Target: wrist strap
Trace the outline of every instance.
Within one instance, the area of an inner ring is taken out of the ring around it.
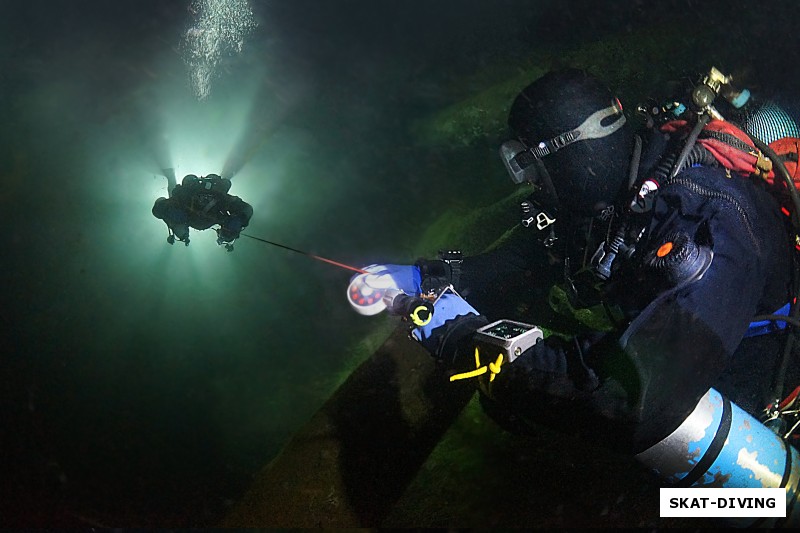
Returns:
[[[461,269],[463,261],[463,253],[459,250],[440,250],[439,253],[440,259],[450,267],[450,282],[456,289],[460,289],[460,283]]]

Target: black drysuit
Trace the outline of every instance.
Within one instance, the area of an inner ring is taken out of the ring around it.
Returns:
[[[529,349],[497,375],[483,404],[498,421],[532,420],[574,433],[587,432],[592,438],[637,454],[668,435],[682,422],[709,388],[713,386],[756,417],[769,399],[772,378],[781,356],[783,332],[743,340],[753,316],[773,313],[790,301],[792,262],[785,217],[764,185],[716,167],[689,168],[661,187],[635,254],[614,271],[605,288],[606,303],[619,306],[627,317],[615,331],[601,335],[588,332],[566,341],[554,335]],[[551,317],[539,314],[548,307],[543,299],[552,283],[564,280],[563,257],[549,258],[546,249],[523,239],[490,253],[463,259],[457,290],[488,319],[515,318],[551,327]],[[436,329],[425,346],[456,370],[468,369],[472,359],[472,332],[484,322],[463,316]],[[714,254],[701,279],[683,281],[671,279],[656,252],[681,235]],[[503,307],[503,299],[522,289],[542,302],[514,317],[494,314],[520,311]],[[424,286],[425,276],[442,269],[434,262],[421,262]],[[472,321],[472,328],[458,327],[459,323]],[[786,378],[791,385],[797,375]]]

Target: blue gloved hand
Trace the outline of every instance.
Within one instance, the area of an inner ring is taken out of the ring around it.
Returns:
[[[433,314],[430,321],[424,326],[416,328],[412,331],[412,336],[430,351],[433,353],[435,346],[430,341],[436,334],[435,330],[445,324],[448,320],[452,320],[458,317],[472,315],[476,317],[481,315],[468,302],[455,293],[447,291],[435,302]]]
[[[420,269],[414,265],[376,264],[363,268],[376,276],[382,278],[389,276],[394,284],[393,288],[399,289],[408,295],[414,296],[421,294],[421,276]]]
[[[364,315],[372,315],[382,312],[386,307],[383,301],[386,289],[397,289],[411,296],[415,296],[421,294],[421,274],[418,267],[411,265],[376,264],[363,268],[368,274],[360,274],[352,278],[347,292],[348,300],[357,312]]]

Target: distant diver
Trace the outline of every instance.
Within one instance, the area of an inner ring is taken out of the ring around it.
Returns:
[[[216,225],[217,244],[225,247],[227,251],[232,251],[234,241],[239,237],[242,230],[247,227],[253,213],[253,207],[238,197],[228,194],[231,187],[231,181],[216,174],[210,174],[202,178],[192,174],[184,177],[180,185],[176,184],[174,169],[164,169],[168,182],[169,198],[160,197],[156,200],[152,210],[153,215],[166,223],[169,233],[167,241],[170,245],[174,244],[176,238],[188,247],[190,241],[188,229],[205,230]]]

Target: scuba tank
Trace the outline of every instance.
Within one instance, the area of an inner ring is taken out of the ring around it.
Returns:
[[[758,488],[783,488],[786,492],[786,518],[746,518],[726,519],[735,527],[797,527],[800,523],[800,510],[797,504],[800,475],[800,458],[797,451],[753,417],[712,388],[700,400],[692,412],[675,431],[654,445],[638,454],[637,460],[677,487]]]

